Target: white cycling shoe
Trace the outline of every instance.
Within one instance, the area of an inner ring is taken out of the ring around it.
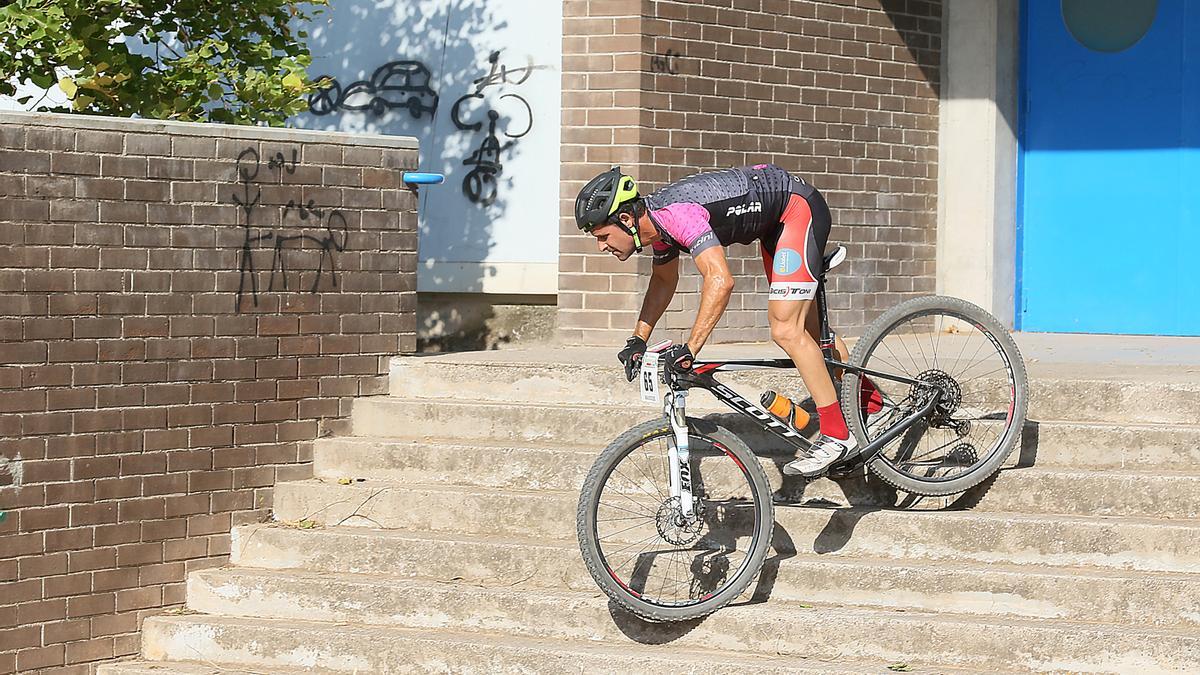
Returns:
[[[802,450],[798,452],[796,459],[785,465],[782,470],[785,475],[801,475],[807,477],[812,477],[820,475],[836,462],[850,455],[858,446],[857,442],[852,433],[847,440],[840,440],[821,434],[810,449],[806,451]]]

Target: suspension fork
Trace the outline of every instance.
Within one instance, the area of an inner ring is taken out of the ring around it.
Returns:
[[[689,434],[686,415],[686,390],[668,391],[664,399],[664,411],[670,423],[673,433],[674,442],[668,453],[670,477],[670,496],[679,498],[682,516],[689,521],[694,518],[694,501],[690,460]]]

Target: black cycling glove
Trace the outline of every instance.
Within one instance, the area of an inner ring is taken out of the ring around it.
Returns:
[[[663,352],[661,358],[666,368],[677,375],[691,370],[695,357],[687,344],[679,344],[671,347]]]
[[[641,366],[642,359],[647,348],[647,344],[645,340],[635,335],[627,339],[625,346],[618,354],[618,360],[623,364],[628,381],[632,381],[636,375]]]

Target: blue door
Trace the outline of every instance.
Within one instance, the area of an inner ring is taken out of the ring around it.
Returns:
[[[1200,0],[1027,0],[1024,4],[1022,134],[1020,177],[1017,326],[1025,331],[1184,335],[1200,335],[1200,274],[1195,263],[1200,250],[1200,90]]]

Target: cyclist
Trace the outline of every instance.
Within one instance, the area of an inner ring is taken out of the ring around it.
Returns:
[[[816,188],[774,164],[758,165],[693,174],[643,197],[633,178],[616,167],[595,177],[582,188],[574,205],[577,227],[595,237],[598,249],[624,261],[649,244],[653,250],[653,269],[634,332],[618,355],[631,381],[638,368],[650,334],[673,297],[679,277],[678,253],[688,251],[703,278],[700,306],[688,342],[672,347],[662,355],[667,366],[679,372],[688,370],[726,308],[735,284],[723,248],[733,243],[760,242],[765,272],[770,283],[768,315],[772,340],[792,358],[817,408],[821,433],[809,451],[802,451],[782,469],[788,475],[816,476],[857,448],[857,441],[850,435],[818,342],[819,319],[812,307],[823,263],[823,250],[832,225],[829,208]],[[864,379],[862,404],[870,414],[882,407],[879,393]],[[841,361],[849,360],[846,346],[839,336],[835,345]]]

